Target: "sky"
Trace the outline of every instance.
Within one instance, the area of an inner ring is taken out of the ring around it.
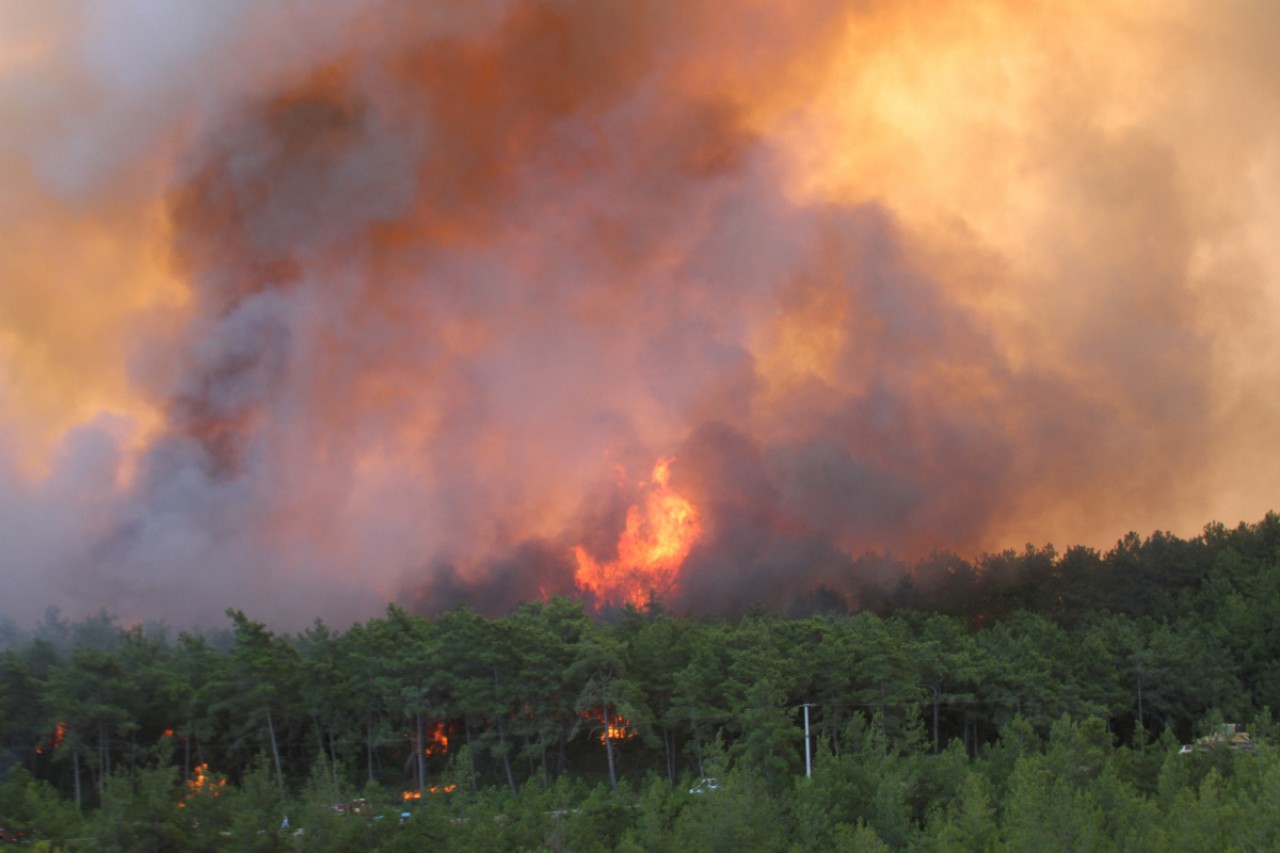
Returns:
[[[644,508],[675,500],[690,514],[687,540],[666,553],[667,593],[676,609],[718,613],[845,581],[863,553],[980,555],[1030,543],[1107,548],[1129,530],[1195,536],[1208,521],[1256,521],[1275,506],[1280,336],[1280,7],[1268,0],[1069,2],[655,0],[651,2],[263,0],[7,0],[0,20],[0,611],[25,623],[53,604],[72,616],[106,609],[123,619],[216,625],[229,605],[284,626],[363,619],[395,600],[428,612],[466,602],[489,612],[581,586],[574,572],[621,562],[630,513],[645,536]]]

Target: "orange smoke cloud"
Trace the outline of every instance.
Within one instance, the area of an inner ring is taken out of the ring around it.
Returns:
[[[1276,379],[1280,126],[1273,46],[1280,16],[1261,0],[1234,0],[1205,11],[1182,3],[962,3],[482,2],[174,3],[71,1],[0,8],[0,533],[12,555],[0,598],[23,611],[45,605],[205,621],[252,596],[279,621],[362,617],[393,596],[436,609],[464,599],[491,608],[585,584],[599,597],[633,600],[648,583],[691,610],[747,606],[814,582],[837,584],[866,549],[971,551],[1044,541],[1106,545],[1130,528],[1194,533],[1203,522],[1257,517],[1268,509],[1278,466],[1261,453],[1280,416],[1264,389]],[[679,489],[654,479],[638,503],[603,481],[601,459],[638,471],[675,455]]]

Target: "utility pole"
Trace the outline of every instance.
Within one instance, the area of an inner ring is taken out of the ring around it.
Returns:
[[[811,778],[811,757],[810,734],[809,703],[803,704],[804,714],[805,742],[805,756],[806,778]]]

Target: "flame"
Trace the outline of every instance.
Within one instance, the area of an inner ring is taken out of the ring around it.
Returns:
[[[601,745],[606,744],[608,740],[623,740],[633,738],[635,734],[628,719],[617,713],[606,714],[603,708],[597,707],[590,710],[580,712],[581,718],[599,723],[601,727],[599,738]]]
[[[449,784],[447,785],[438,785],[432,786],[426,789],[427,794],[438,794],[442,793],[449,794],[455,792],[457,788],[457,784]],[[423,795],[421,791],[413,790],[406,790],[402,792],[402,800],[406,802],[421,800]]]
[[[602,562],[595,559],[580,545],[573,548],[577,565],[575,581],[579,589],[592,592],[598,603],[626,603],[642,607],[651,596],[666,597],[676,590],[682,564],[701,533],[701,523],[697,511],[689,500],[669,488],[670,469],[675,457],[659,459],[655,466],[643,508],[638,504],[629,507],[624,532],[619,536],[616,559]]]
[[[56,724],[54,732],[50,735],[49,742],[49,750],[55,750],[60,747],[65,737],[69,724],[65,721],[60,721]],[[36,754],[44,754],[44,748],[38,745],[35,749]]]
[[[215,798],[220,795],[220,789],[227,785],[227,779],[222,775],[209,774],[208,763],[201,763],[193,769],[191,778],[187,782],[187,791],[183,798],[178,804],[179,808],[185,808],[187,799],[206,793]]]
[[[447,753],[449,741],[447,733],[447,723],[437,722],[426,727],[425,732],[426,741],[423,747],[424,754],[429,756]]]
[[[225,777],[209,775],[208,763],[201,763],[193,769],[192,777],[187,784],[190,793],[196,793],[208,790],[217,796],[217,789],[226,786],[227,782]]]

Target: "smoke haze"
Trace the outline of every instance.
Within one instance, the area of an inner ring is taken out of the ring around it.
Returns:
[[[1194,535],[1206,521],[1255,519],[1274,506],[1280,330],[1280,9],[1269,1],[1088,3],[574,2],[567,0],[252,2],[16,0],[0,7],[0,608],[20,619],[46,606],[209,625],[230,605],[286,625],[365,618],[391,599],[432,611],[464,601],[485,610],[573,588],[573,545],[606,560],[654,460],[672,456],[671,487],[696,506],[704,529],[685,562],[678,607],[722,613],[840,583],[869,549],[911,557],[946,548],[968,555],[1037,541],[1107,547],[1129,529]]]

